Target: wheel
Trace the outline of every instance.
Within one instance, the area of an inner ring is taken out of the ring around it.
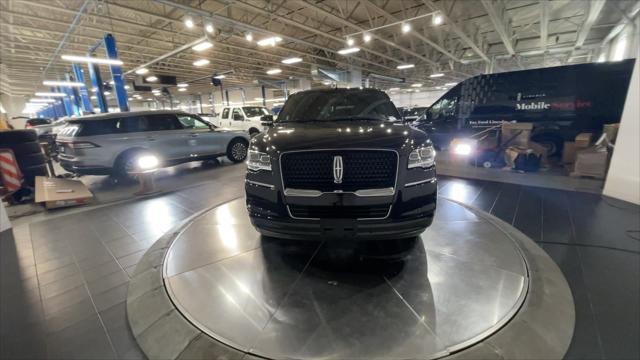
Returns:
[[[114,167],[112,172],[112,176],[122,179],[132,179],[135,177],[132,173],[136,168],[136,164],[135,162],[138,157],[145,153],[145,150],[141,149],[131,149],[133,150],[128,150],[119,155],[115,162]]]
[[[484,168],[491,168],[492,166],[492,162],[490,161],[484,161],[482,164]]]
[[[11,144],[6,144],[6,148],[11,149],[16,157],[20,157],[24,155],[34,154],[37,153],[41,153],[40,145],[36,142],[23,142],[25,143]],[[5,144],[0,144],[0,148],[5,147]]]
[[[532,136],[531,140],[543,146],[547,151],[547,156],[559,156],[562,152],[563,147],[564,143],[564,139],[558,135],[546,133],[542,133],[544,134],[540,134]]]
[[[0,132],[0,147],[5,147],[5,145],[16,144],[27,142],[32,142],[37,141],[37,134],[35,130],[13,130],[7,131]]]
[[[256,135],[260,133],[260,131],[258,129],[252,128],[250,130],[249,128],[249,133],[250,137],[254,137]]]
[[[237,138],[232,140],[229,144],[227,148],[227,156],[232,162],[237,163],[244,161],[246,159],[248,147],[248,144],[246,140],[239,138]]]
[[[35,153],[31,154],[19,156],[16,156],[17,163],[20,168],[25,168],[30,167],[36,165],[42,165],[46,163],[46,159],[44,155],[41,153]]]

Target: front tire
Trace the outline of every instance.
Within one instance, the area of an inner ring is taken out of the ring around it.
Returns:
[[[238,138],[234,138],[229,144],[227,148],[227,156],[232,162],[237,163],[244,161],[246,159],[248,150],[248,142],[244,139]]]

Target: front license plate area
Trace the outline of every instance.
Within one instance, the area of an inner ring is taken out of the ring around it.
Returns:
[[[357,229],[357,221],[350,219],[321,219],[320,224],[322,231],[323,235],[330,238],[347,238],[355,236]]]

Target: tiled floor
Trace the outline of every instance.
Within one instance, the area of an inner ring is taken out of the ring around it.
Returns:
[[[178,221],[203,208],[227,201],[242,195],[242,170],[239,165],[212,169],[211,181],[205,184],[154,198],[115,205],[20,226],[14,230],[15,239],[4,233],[0,243],[0,355],[4,358],[44,358],[76,359],[143,358],[128,327],[124,304],[129,277],[141,255],[156,238]],[[439,184],[441,195],[478,207],[514,225],[540,244],[559,265],[570,284],[576,303],[576,331],[567,358],[635,359],[639,358],[640,243],[637,239],[640,222],[640,212],[638,208],[590,194],[526,187],[517,185],[442,177]]]

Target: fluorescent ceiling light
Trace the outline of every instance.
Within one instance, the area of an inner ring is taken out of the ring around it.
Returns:
[[[108,91],[106,91],[105,90],[104,95],[110,95],[112,94]]]
[[[280,69],[274,68],[276,69],[271,69],[266,71],[267,74],[271,75],[278,74],[282,72],[282,70]]]
[[[448,83],[445,83],[445,86],[453,86],[457,84],[458,83],[452,82]]]
[[[273,36],[275,37],[271,37],[263,39],[257,42],[257,45],[262,46],[275,46],[278,42],[282,41],[282,38],[278,36]]]
[[[50,86],[54,86],[73,87],[80,87],[85,86],[85,84],[81,82],[62,81],[46,80],[44,82],[43,80],[43,85]]]
[[[398,65],[397,68],[398,69],[400,70],[407,69],[415,67],[415,65],[413,64],[401,64],[403,65]]]
[[[92,95],[90,98],[91,99],[95,99],[93,100],[97,99],[97,96],[96,95]]]
[[[142,68],[135,70],[135,73],[139,75],[143,75],[149,72],[150,71],[146,68]]]
[[[421,87],[424,85],[420,83],[415,83],[410,86],[415,87]]]
[[[131,87],[128,85],[124,85],[124,89],[128,89]]]
[[[265,99],[261,97],[257,97],[253,99],[256,101],[262,101]]]
[[[185,88],[189,86],[189,84],[187,83],[178,83],[177,86],[179,88]]]
[[[199,67],[204,66],[209,64],[211,62],[207,59],[201,59],[194,62],[193,63],[194,66]]]
[[[248,42],[252,42],[253,41],[253,37],[252,32],[251,34],[250,32],[245,34],[245,38]]]
[[[444,73],[434,73],[436,74],[431,74],[430,77],[433,78],[441,77],[445,75]]]
[[[51,103],[56,101],[54,99],[38,98],[33,98],[28,101],[31,103]]]
[[[227,76],[223,75],[217,75],[213,77],[216,79],[223,79]]]
[[[281,62],[285,64],[292,64],[300,62],[302,62],[303,59],[298,57],[293,57],[291,58],[283,59]]]
[[[356,47],[352,47],[343,49],[336,51],[341,55],[346,55],[358,52],[360,51],[360,48]]]
[[[355,44],[355,40],[352,38],[347,38],[346,42],[349,47],[353,46]]]
[[[443,17],[441,15],[437,14],[433,16],[432,21],[433,25],[439,25],[443,23]]]
[[[54,92],[36,92],[35,94],[36,96],[47,97],[63,97],[68,96],[64,93]]]
[[[205,26],[205,31],[209,33],[213,33],[214,32],[214,28],[212,23],[207,23]]]
[[[401,89],[399,88],[392,88],[388,89],[388,91],[397,91]]]
[[[408,33],[411,29],[411,25],[408,23],[403,23],[401,27],[402,34],[403,33]]]
[[[87,56],[63,55],[60,57],[64,60],[74,62],[83,62],[99,64],[114,65],[123,65],[123,61],[115,59],[98,58]]]
[[[207,41],[204,41],[192,47],[192,50],[197,51],[202,51],[210,48],[214,46],[213,45],[211,42]]]
[[[157,76],[152,76],[154,75],[147,77],[145,80],[149,82],[154,82],[158,80]]]
[[[148,98],[145,100],[149,101],[153,101],[153,99],[152,98]]]
[[[177,90],[182,92],[188,90],[185,88],[177,88],[179,89]]]
[[[372,38],[370,34],[368,33],[364,33],[363,36],[363,41],[366,43],[368,43],[371,39]]]

